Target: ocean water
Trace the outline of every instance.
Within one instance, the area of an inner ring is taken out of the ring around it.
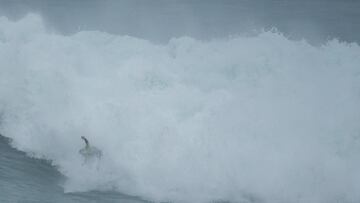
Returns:
[[[157,0],[153,1],[143,0],[59,0],[0,0],[0,15],[4,15],[14,20],[22,19],[27,13],[32,12],[41,14],[47,26],[64,34],[73,34],[79,31],[90,30],[103,31],[118,35],[126,35],[149,40],[158,43],[167,43],[170,39],[185,36],[201,39],[225,38],[229,36],[249,35],[273,28],[277,29],[288,38],[298,40],[304,38],[312,44],[326,43],[327,40],[334,38],[349,42],[360,41],[360,27],[359,18],[360,1],[354,0]]]
[[[0,202],[251,202],[360,202],[360,173],[360,107],[360,46],[355,42],[347,42],[331,39],[320,45],[314,45],[304,40],[294,40],[275,30],[266,31],[250,36],[233,36],[202,40],[189,36],[171,38],[167,43],[156,43],[143,38],[97,31],[80,31],[70,34],[64,34],[48,27],[39,14],[29,14],[15,21],[4,17],[0,18],[0,148]],[[79,136],[86,136],[94,146],[102,150],[103,156],[97,166],[82,163],[82,158],[78,152],[84,145]]]
[[[56,169],[50,162],[45,160],[32,158],[28,156],[23,152],[18,151],[10,146],[10,140],[2,136],[0,138],[0,163],[0,180],[0,202],[18,202],[23,203],[54,202],[58,203],[63,202],[75,203],[78,202],[103,202],[108,203],[113,202],[136,203],[142,203],[147,202],[138,198],[129,196],[113,191],[96,191],[72,193],[64,193],[62,185],[66,178],[60,173]]]

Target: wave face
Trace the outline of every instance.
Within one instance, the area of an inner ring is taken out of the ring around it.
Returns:
[[[127,203],[148,203],[146,202],[134,197],[124,195],[115,191],[96,191],[65,193],[61,184],[65,178],[60,174],[55,167],[45,160],[29,157],[23,152],[21,152],[13,148],[9,144],[9,140],[0,135],[0,202],[29,202],[36,203],[40,202],[63,203],[93,203],[97,202],[106,203],[112,203],[116,202]]]
[[[343,43],[333,40],[320,47],[314,47],[303,41],[292,41],[278,33],[265,32],[255,37],[238,37],[205,41],[201,41],[186,37],[172,39],[166,44],[161,45],[128,36],[117,36],[95,31],[80,32],[69,37],[46,30],[39,15],[29,15],[14,23],[4,17],[0,18],[0,91],[1,133],[13,140],[13,146],[33,156],[51,160],[68,179],[63,185],[65,192],[97,190],[103,191],[112,190],[154,201],[191,202],[223,201],[244,202],[360,202],[360,124],[360,47],[356,44]],[[91,143],[102,150],[103,156],[99,168],[84,166],[78,151],[84,146],[79,136],[86,136]]]

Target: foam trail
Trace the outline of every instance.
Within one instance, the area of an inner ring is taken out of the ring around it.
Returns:
[[[303,41],[292,41],[277,33],[265,32],[255,37],[239,37],[206,41],[201,41],[185,37],[172,39],[168,44],[160,45],[128,36],[117,36],[94,31],[65,36],[47,31],[39,16],[31,14],[19,21],[13,22],[0,17],[0,109],[2,117],[0,133],[13,139],[14,146],[34,156],[50,159],[68,179],[64,187],[66,192],[93,190],[116,190],[155,201],[194,202],[206,202],[216,200],[226,200],[236,202],[360,202],[360,156],[360,47],[356,44],[343,43],[333,40],[320,47],[314,47]],[[78,151],[83,144],[79,136],[85,136],[103,152],[100,169],[83,166]]]

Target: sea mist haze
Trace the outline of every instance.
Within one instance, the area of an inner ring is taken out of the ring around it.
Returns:
[[[313,33],[310,28],[302,37],[291,34],[295,29],[266,29],[267,25],[253,33],[253,27],[246,28],[246,32],[239,29],[224,29],[216,33],[210,31],[220,29],[221,23],[209,24],[209,35],[199,31],[204,26],[202,17],[210,14],[190,15],[194,28],[185,26],[188,20],[180,21],[181,28],[165,30],[162,36],[155,34],[162,30],[153,31],[147,35],[138,31],[151,30],[149,27],[101,29],[95,23],[91,29],[75,29],[77,18],[73,24],[54,20],[57,13],[50,14],[49,9],[58,7],[49,3],[53,1],[37,1],[41,3],[30,5],[20,4],[24,9],[17,16],[5,0],[1,11],[7,11],[0,17],[0,202],[360,202],[360,46],[354,34],[341,34],[337,37],[337,32],[317,31]],[[98,164],[84,164],[79,152],[84,145],[79,136],[84,136],[104,154]],[[168,3],[171,8],[183,9],[202,7],[194,0],[194,7],[189,3]],[[142,4],[139,7],[150,15],[154,5]],[[319,5],[330,5],[335,3],[320,1]],[[345,8],[351,2],[337,3]],[[344,23],[359,24],[359,20]],[[266,23],[277,22],[275,17]],[[232,26],[240,26],[233,20]],[[48,2],[50,7],[40,2]]]

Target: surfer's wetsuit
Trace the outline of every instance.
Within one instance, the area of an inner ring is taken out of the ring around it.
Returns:
[[[86,163],[92,160],[100,159],[102,155],[102,151],[97,148],[93,146],[90,146],[89,141],[83,136],[81,136],[81,139],[83,139],[85,143],[85,147],[79,150],[79,152],[84,158],[84,163]]]
[[[84,136],[80,136],[82,137],[80,138],[84,140],[86,145],[85,148],[88,149],[89,147],[89,142]]]

